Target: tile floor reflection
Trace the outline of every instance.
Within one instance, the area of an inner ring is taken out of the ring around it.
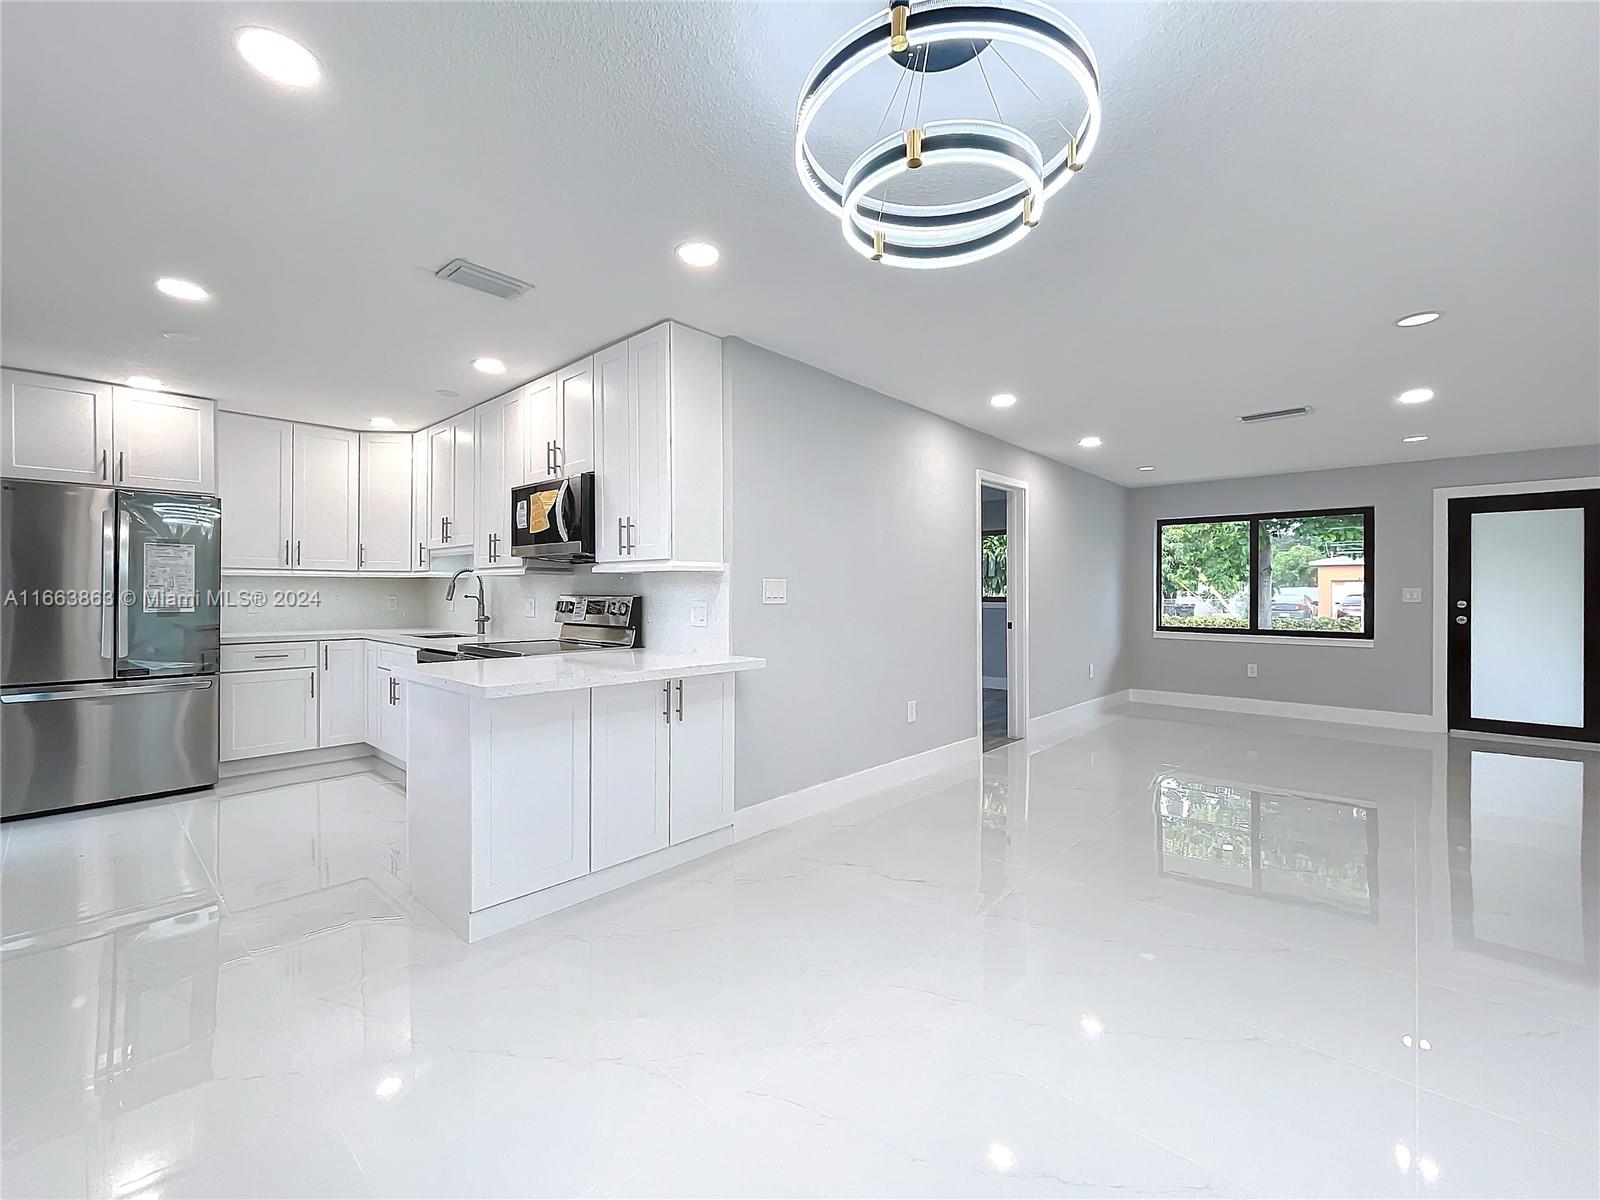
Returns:
[[[213,794],[5,825],[0,855],[0,1188],[6,1196],[996,1195],[1595,1196],[1599,1172],[1600,756],[1145,709],[1105,717],[1050,746],[1016,743],[953,770],[747,843],[682,870],[469,948],[410,899],[402,781],[374,762],[232,782]]]

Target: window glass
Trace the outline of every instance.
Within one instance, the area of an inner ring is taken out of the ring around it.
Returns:
[[[1006,534],[1002,532],[983,533],[981,543],[981,596],[986,599],[1004,599],[1006,595],[1007,574],[1006,557]]]
[[[1243,520],[1223,521],[1171,523],[1160,526],[1160,627],[1170,629],[1249,629],[1250,522]]]
[[[1258,628],[1287,631],[1365,633],[1366,520],[1362,512],[1342,514],[1291,515],[1259,519],[1258,596]]]

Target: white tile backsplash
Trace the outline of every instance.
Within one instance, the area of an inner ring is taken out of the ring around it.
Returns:
[[[383,578],[317,578],[228,576],[224,581],[225,602],[220,616],[223,634],[272,631],[422,627],[428,624],[429,600],[436,590],[442,595],[442,587],[433,579]],[[390,596],[395,597],[396,608],[389,609]]]
[[[530,572],[520,576],[487,576],[486,605],[491,621],[486,636],[499,640],[553,638],[559,634],[554,617],[554,602],[560,594],[637,595],[643,597],[642,644],[651,649],[680,653],[727,652],[729,644],[727,573],[643,573],[635,575],[598,574],[581,569],[572,573]],[[444,602],[445,580],[427,580],[428,602],[420,623],[471,633],[476,606],[470,596],[477,588],[470,578],[462,578],[453,610]],[[707,604],[707,620],[704,628],[690,626],[690,607],[698,602]],[[531,599],[535,615],[526,616],[526,605]]]

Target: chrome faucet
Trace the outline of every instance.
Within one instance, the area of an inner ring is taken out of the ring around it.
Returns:
[[[446,602],[454,601],[457,582],[463,575],[472,574],[478,585],[478,592],[472,598],[476,599],[477,611],[475,622],[477,629],[477,637],[481,641],[484,636],[486,627],[491,621],[485,610],[483,580],[470,568],[459,570],[452,576],[445,595]]]

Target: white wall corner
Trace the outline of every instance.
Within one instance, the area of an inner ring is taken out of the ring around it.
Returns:
[[[1122,706],[1129,701],[1130,691],[1123,689],[1029,718],[1028,735],[1030,741],[1057,737],[1070,731],[1074,725],[1089,718]]]

